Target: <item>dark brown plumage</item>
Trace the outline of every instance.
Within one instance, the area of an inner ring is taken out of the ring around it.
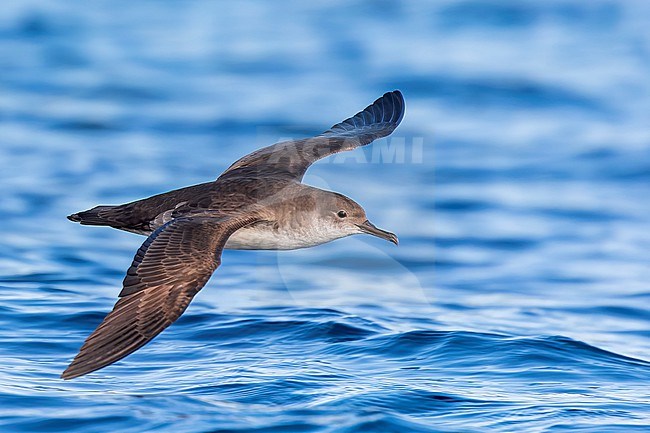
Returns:
[[[313,138],[283,142],[255,151],[232,164],[216,181],[188,187],[118,206],[100,206],[68,216],[70,220],[87,225],[104,225],[149,236],[137,252],[123,282],[123,288],[113,309],[87,339],[70,365],[62,374],[62,378],[71,379],[110,365],[143,346],[179,318],[219,265],[222,251],[232,241],[232,248],[255,249],[285,249],[302,248],[357,233],[369,233],[397,243],[395,235],[376,228],[368,222],[363,209],[351,200],[341,195],[316,189],[300,183],[307,168],[315,161],[326,156],[367,144],[378,138],[387,136],[398,126],[404,114],[404,102],[400,91],[388,92],[361,112]],[[341,206],[349,210],[341,213]]]

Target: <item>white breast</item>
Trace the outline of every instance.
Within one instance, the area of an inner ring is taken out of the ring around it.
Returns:
[[[242,228],[235,232],[228,240],[225,246],[226,249],[253,250],[290,250],[310,247],[318,245],[346,236],[347,234],[333,231],[316,224],[314,225],[302,226],[295,229],[288,227],[283,227],[269,223],[261,223]]]

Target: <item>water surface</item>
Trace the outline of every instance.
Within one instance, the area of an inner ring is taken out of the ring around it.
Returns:
[[[650,5],[646,2],[494,1],[426,2],[398,5],[387,2],[104,2],[89,4],[58,2],[5,2],[0,13],[0,359],[0,429],[4,432],[238,432],[647,431],[650,420],[650,266],[650,130],[647,123],[650,110]],[[238,157],[279,139],[310,136],[355,113],[384,92],[399,87],[405,94],[408,113],[392,139],[315,164],[305,182],[344,193],[362,203],[375,223],[400,235],[400,248],[370,237],[350,238],[309,250],[286,252],[225,252],[222,266],[181,319],[150,344],[120,363],[78,380],[64,382],[58,378],[83,341],[113,305],[124,273],[143,237],[106,228],[81,227],[66,220],[64,215],[100,204],[116,204],[214,178]]]

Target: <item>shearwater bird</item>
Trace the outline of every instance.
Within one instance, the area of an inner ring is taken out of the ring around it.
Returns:
[[[214,181],[172,191],[122,205],[100,206],[68,216],[70,220],[86,225],[107,226],[148,236],[137,252],[125,276],[119,298],[113,309],[86,340],[78,353],[61,377],[69,380],[110,365],[139,349],[179,318],[194,297],[203,287],[220,264],[222,249],[263,250],[289,250],[314,246],[355,234],[370,234],[397,244],[398,240],[395,234],[378,228],[368,221],[365,211],[358,203],[343,195],[302,184],[302,177],[312,163],[329,155],[354,149],[391,134],[401,121],[404,113],[404,99],[398,90],[385,94],[362,111],[312,138],[281,142],[250,153],[234,163]]]

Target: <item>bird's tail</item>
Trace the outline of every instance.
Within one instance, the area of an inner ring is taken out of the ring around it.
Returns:
[[[109,226],[114,224],[113,212],[110,212],[117,206],[97,206],[92,209],[72,214],[66,217],[71,221],[80,223],[83,225]]]

